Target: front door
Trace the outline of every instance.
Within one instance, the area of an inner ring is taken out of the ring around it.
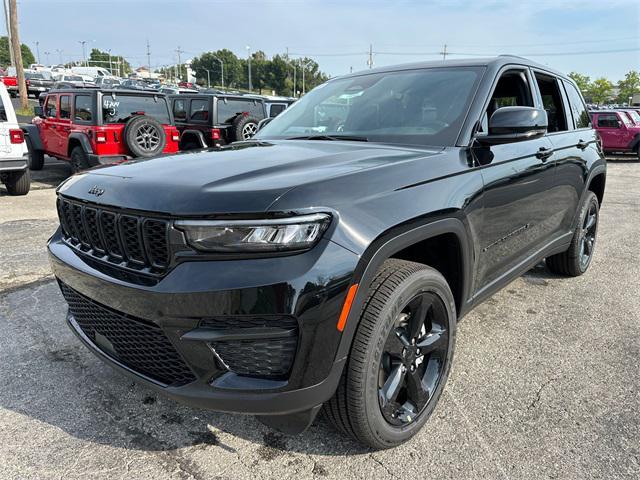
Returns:
[[[39,125],[40,135],[44,150],[48,153],[54,154],[58,141],[56,133],[57,123],[58,95],[48,95],[44,107],[44,117],[45,117]]]
[[[601,136],[604,149],[609,150],[623,149],[627,146],[624,141],[625,137],[625,124],[620,120],[615,112],[609,113],[597,113],[597,122],[598,132]]]
[[[477,258],[474,291],[479,296],[517,268],[543,246],[549,236],[557,206],[553,204],[548,195],[553,186],[555,170],[550,139],[545,136],[540,138],[493,146],[484,150],[484,165],[481,169],[484,185],[482,221],[475,226],[479,243],[476,247]],[[489,118],[496,109],[507,106],[535,106],[531,76],[528,69],[508,69],[501,74],[481,121],[480,135],[487,131]]]

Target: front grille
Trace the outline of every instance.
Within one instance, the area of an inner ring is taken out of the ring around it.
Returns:
[[[59,197],[57,201],[57,209],[65,241],[77,250],[103,261],[122,267],[156,275],[164,273],[168,267],[170,260],[170,254],[168,237],[169,231],[169,222],[165,220],[121,213],[115,209],[82,204]]]
[[[195,381],[196,378],[159,326],[149,321],[124,315],[90,300],[60,281],[60,288],[69,306],[70,313],[81,330],[100,350],[131,369],[164,385],[179,386]]]
[[[225,317],[203,320],[200,326],[222,331],[228,330],[241,331],[247,328],[276,328],[290,331],[290,335],[278,338],[244,340],[212,341],[211,346],[226,368],[239,375],[261,378],[274,379],[286,378],[291,370],[297,349],[298,337],[298,323],[296,319],[291,317]]]

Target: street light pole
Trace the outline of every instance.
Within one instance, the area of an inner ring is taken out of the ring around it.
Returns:
[[[50,51],[49,53],[49,51],[45,51],[44,54],[46,58],[47,65],[50,65],[49,58]],[[39,61],[38,63],[40,63]]]
[[[251,65],[251,51],[250,46],[246,46],[246,47],[248,54],[248,85],[249,91],[252,91],[252,84]]]
[[[210,88],[211,88],[210,81],[210,71],[209,69],[205,69],[207,73],[207,87]]]
[[[37,63],[40,64],[41,62],[39,50],[39,41],[37,41],[35,42],[36,46],[37,58]]]
[[[87,66],[88,66],[86,54],[85,44],[86,46],[87,41],[83,40],[78,42],[82,45],[83,59],[86,67]]]
[[[62,57],[63,50],[59,49],[54,50],[59,54],[59,58],[61,66],[63,63],[63,55]]]
[[[219,62],[221,67],[221,86],[224,91],[224,62],[220,59],[218,57],[212,56],[212,58],[213,58]]]
[[[113,75],[113,71],[111,57],[111,49],[108,49],[109,61],[109,66],[110,74]]]

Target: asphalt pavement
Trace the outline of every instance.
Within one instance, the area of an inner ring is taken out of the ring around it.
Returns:
[[[223,414],[185,407],[125,378],[94,357],[64,325],[65,304],[49,271],[44,243],[57,226],[54,187],[70,173],[66,164],[49,160],[43,172],[34,172],[34,187],[27,197],[9,197],[0,186],[0,479],[106,479],[121,478],[150,479],[268,478],[387,479],[640,479],[640,298],[637,293],[640,271],[640,164],[626,160],[610,162],[595,257],[588,273],[580,278],[564,278],[552,274],[541,264],[475,309],[459,326],[454,366],[443,396],[430,421],[412,442],[392,450],[373,452],[338,434],[321,418],[304,434],[290,438],[270,430],[252,417]]]

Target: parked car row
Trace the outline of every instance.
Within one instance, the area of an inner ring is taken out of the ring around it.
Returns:
[[[72,171],[77,172],[97,165],[117,163],[134,158],[147,158],[179,151],[219,147],[236,141],[249,139],[257,132],[259,122],[282,111],[290,103],[276,99],[268,100],[258,96],[195,93],[166,95],[156,91],[126,89],[82,88],[67,86],[66,88],[54,89],[40,95],[40,105],[34,108],[35,117],[30,125],[23,126],[30,152],[29,167],[33,170],[43,169],[45,154],[71,163]]]
[[[628,107],[624,108],[605,110],[598,110],[590,111],[589,113],[593,126],[597,131],[600,137],[603,149],[607,154],[618,153],[630,153],[635,154],[640,162],[640,108]]]

